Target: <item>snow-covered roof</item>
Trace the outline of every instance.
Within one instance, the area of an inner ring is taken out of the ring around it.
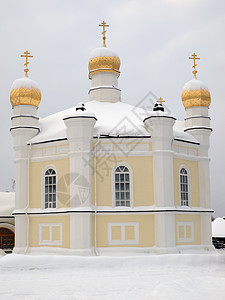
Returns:
[[[225,219],[224,219],[220,217],[216,218],[212,223],[212,236],[215,237],[225,237]]]
[[[195,78],[193,78],[193,79],[189,81],[184,85],[183,90],[183,91],[186,90],[190,91],[193,90],[199,90],[203,89],[209,91],[208,88],[205,83]]]
[[[40,90],[39,86],[38,86],[37,82],[36,82],[33,80],[27,77],[23,77],[23,78],[16,79],[13,83],[11,89],[12,90],[14,90],[20,88],[24,88],[31,89],[32,87]]]
[[[96,48],[91,52],[90,59],[97,57],[114,57],[114,56],[118,57],[118,56],[114,51],[109,48],[103,47],[100,47]]]
[[[94,136],[102,135],[111,136],[127,136],[131,137],[142,136],[150,136],[150,134],[145,127],[143,121],[146,117],[157,115],[169,116],[166,112],[161,112],[145,111],[144,109],[120,102],[113,103],[94,101],[85,102],[85,107],[90,115],[90,113],[95,114],[97,121],[94,127]],[[76,108],[74,107],[63,111],[59,112],[39,120],[40,132],[38,135],[31,139],[30,143],[37,143],[55,140],[64,139],[67,137],[66,132],[66,127],[64,123],[63,118],[81,113],[81,111],[76,112]],[[174,138],[196,143],[196,139],[188,133],[184,132],[184,122],[180,121],[176,121],[174,128]]]
[[[8,216],[12,215],[12,212],[15,208],[15,193],[13,192],[0,192],[0,216]]]

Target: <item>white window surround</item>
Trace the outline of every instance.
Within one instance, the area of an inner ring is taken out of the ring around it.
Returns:
[[[183,243],[187,242],[185,243],[193,242],[194,240],[194,222],[177,222],[177,239],[178,243]],[[191,237],[189,238],[186,237],[186,227],[189,226],[191,227]],[[184,227],[184,238],[180,238],[179,235],[179,227]]]
[[[108,228],[108,245],[119,245],[117,246],[124,245],[135,245],[139,244],[139,223],[137,222],[123,222],[119,223],[109,223],[107,224]],[[133,226],[134,228],[134,236],[135,236],[134,240],[126,240],[125,234],[125,230],[126,226]],[[113,240],[112,237],[112,227],[115,227],[113,226],[120,227],[121,227],[121,240]]]
[[[51,164],[52,165],[46,165],[42,171],[41,180],[41,193],[42,201],[41,199],[42,209],[48,210],[46,209],[57,209],[58,207],[58,175],[56,166]],[[55,171],[56,175],[56,208],[45,208],[45,174],[48,169],[53,169]]]
[[[52,245],[56,245],[61,246],[62,244],[62,224],[60,223],[43,223],[39,224],[39,236],[38,234],[39,240],[39,245],[47,245],[51,246]],[[52,237],[53,239],[52,235],[53,227],[59,227],[60,233],[60,239],[58,240],[53,240]],[[42,231],[44,227],[49,228],[49,240],[43,240],[42,235]]]
[[[178,174],[179,178],[179,202],[181,207],[191,207],[191,180],[189,168],[185,165],[180,165]],[[181,189],[180,174],[182,168],[183,168],[187,171],[188,183],[188,206],[182,206],[181,203]]]
[[[128,168],[129,172],[130,186],[130,206],[128,207],[133,207],[133,173],[132,169],[130,165],[124,162],[120,162],[116,164],[115,164],[112,170],[112,207],[123,207],[125,208],[129,206],[116,206],[115,203],[115,171],[117,168],[118,167],[123,166],[127,168]]]
[[[14,234],[15,232],[15,226],[13,224],[7,223],[0,223],[0,228],[5,228],[11,230]]]

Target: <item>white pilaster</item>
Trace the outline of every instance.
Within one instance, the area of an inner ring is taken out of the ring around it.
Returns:
[[[212,246],[212,230],[211,219],[211,215],[210,213],[206,213],[201,215],[201,244],[204,245],[208,246]]]
[[[155,216],[155,231],[156,247],[161,248],[172,248],[176,246],[175,237],[175,218],[174,213],[169,212],[171,213],[157,213]]]
[[[15,218],[15,249],[16,247],[19,251],[19,248],[23,248],[23,249],[27,247],[28,246],[27,235],[27,217],[24,215],[16,215]]]
[[[92,154],[93,129],[97,119],[94,115],[84,111],[78,110],[73,116],[69,116],[63,119],[67,128],[67,136],[69,144],[70,170],[70,207],[78,206],[83,207],[81,206],[89,207],[91,206],[92,168]],[[84,249],[91,248],[92,239],[91,220],[91,213],[82,213],[80,214],[75,214],[70,216],[70,249]],[[85,194],[85,198],[79,202],[79,198],[83,192]]]
[[[152,116],[144,120],[147,130],[150,132],[152,141],[153,163],[153,173],[154,191],[154,195],[155,205],[158,207],[163,207],[174,206],[174,195],[173,172],[173,154],[172,150],[173,132],[173,127],[175,120],[173,117],[160,115],[161,116]]]
[[[92,152],[91,145],[92,147],[93,133],[93,129],[96,122],[96,117],[93,115],[89,115],[84,112],[80,111],[78,115],[70,116],[63,119],[67,128],[67,136],[69,143],[70,170],[70,190],[71,208],[75,205],[77,206],[77,200],[75,203],[73,200],[78,192],[76,183],[75,185],[76,177],[79,182],[79,186],[85,190],[82,190],[88,194],[84,203],[80,203],[80,206],[91,206],[91,190],[92,158],[91,152]],[[86,187],[90,190],[85,191]]]
[[[92,247],[91,242],[92,233],[91,218],[91,213],[80,213],[78,214],[71,214],[70,217],[70,248],[73,249],[89,249]]]

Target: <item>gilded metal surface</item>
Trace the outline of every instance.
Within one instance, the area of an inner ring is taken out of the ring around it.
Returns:
[[[182,93],[182,101],[185,108],[196,106],[204,106],[209,107],[209,106],[211,102],[211,97],[209,91],[208,91],[204,89],[199,89],[201,90],[184,90]]]
[[[25,57],[26,59],[26,61],[24,65],[26,68],[24,69],[25,75],[25,77],[28,77],[28,73],[29,69],[27,67],[29,63],[28,60],[28,58],[32,58],[34,57],[30,55],[29,56],[30,52],[29,53],[27,49],[24,53],[24,55],[20,55],[20,57]]]
[[[106,32],[105,28],[108,27],[109,27],[109,24],[108,26],[104,20],[101,24],[98,25],[103,27],[102,36],[103,34],[103,46],[106,47],[106,43],[105,42],[106,38],[105,34]]]
[[[89,73],[89,79],[91,79],[91,75],[96,74],[94,73],[111,72],[115,73],[119,76],[116,77],[119,77],[120,73],[119,71],[110,69],[100,69],[92,71]]]
[[[112,57],[106,57],[102,56],[100,57],[96,57],[92,59],[90,59],[89,64],[89,72],[91,73],[94,71],[101,69],[108,69],[108,71],[112,70],[119,71],[120,67],[120,59],[117,57],[116,56]]]
[[[193,59],[193,63],[194,63],[192,67],[193,68],[195,69],[191,72],[194,74],[194,78],[198,79],[197,78],[197,75],[196,77],[197,72],[196,68],[197,64],[196,65],[196,60],[200,60],[200,57],[199,59],[195,53],[194,52],[191,56],[190,58],[189,56],[189,59]]]
[[[164,101],[165,102],[166,101],[162,99],[164,98],[160,97],[159,100],[156,101],[161,104],[162,106]]]
[[[38,107],[39,104],[41,100],[41,94],[40,90],[32,87],[31,89],[24,88],[20,88],[12,90],[10,94],[10,99],[12,106],[21,105],[32,105]]]

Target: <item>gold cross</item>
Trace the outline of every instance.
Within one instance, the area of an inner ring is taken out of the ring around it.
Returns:
[[[109,24],[108,26],[104,20],[101,24],[98,25],[103,27],[102,36],[103,34],[103,46],[106,47],[106,43],[105,42],[106,38],[105,34],[106,32],[105,28],[108,27],[109,27]]]
[[[196,74],[197,74],[196,65],[197,67],[196,60],[200,60],[200,57],[199,59],[195,53],[193,53],[191,58],[190,56],[189,59],[193,59],[193,63],[194,63],[192,67],[193,68],[195,69],[191,72],[193,73],[195,78],[197,79]]]
[[[28,77],[28,73],[29,69],[27,67],[29,63],[28,60],[28,58],[32,57],[32,58],[34,57],[30,55],[29,56],[30,52],[29,53],[27,49],[24,53],[24,55],[20,55],[20,57],[25,57],[26,59],[26,63],[25,61],[24,66],[27,68],[24,69],[25,73],[25,77]]]
[[[162,105],[163,102],[165,102],[161,96],[158,101],[157,99],[157,103],[158,102]]]

